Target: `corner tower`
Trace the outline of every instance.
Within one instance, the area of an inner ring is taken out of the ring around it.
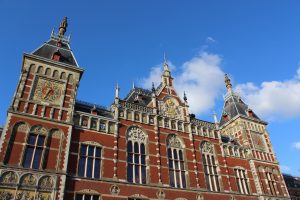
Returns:
[[[58,33],[52,32],[49,40],[31,53],[23,55],[23,59],[20,77],[15,94],[8,112],[7,121],[1,137],[0,150],[0,169],[2,180],[0,191],[7,196],[18,199],[37,199],[62,199],[64,191],[69,150],[72,128],[72,120],[76,94],[83,71],[79,66],[70,47],[70,37],[65,35],[68,26],[67,17],[65,17],[60,24]]]
[[[245,156],[248,159],[255,184],[255,188],[258,196],[262,199],[268,199],[277,196],[281,196],[288,197],[287,189],[280,170],[279,164],[274,152],[267,129],[267,123],[259,118],[255,112],[233,91],[231,81],[227,74],[225,74],[225,83],[227,90],[224,100],[224,105],[220,121],[220,131],[223,139],[230,138],[231,143],[236,143],[246,150]],[[227,152],[228,149],[223,149],[225,155],[230,155],[235,152]]]

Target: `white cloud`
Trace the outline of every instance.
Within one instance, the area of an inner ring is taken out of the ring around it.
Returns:
[[[294,144],[293,142],[293,147],[299,150],[300,150],[300,142],[295,142]]]
[[[240,92],[242,96],[253,110],[258,113],[258,115],[269,120],[276,119],[288,118],[300,116],[300,68],[299,68],[296,75],[292,79],[284,81],[277,81],[263,82],[259,87],[253,83],[240,84],[236,86],[236,91]]]
[[[207,43],[215,43],[217,41],[215,39],[211,37],[207,37],[206,40]]]
[[[280,165],[280,169],[284,172],[289,172],[290,171],[290,167],[285,165]]]
[[[221,96],[222,92],[224,89],[224,85],[223,81],[224,77],[224,72],[220,69],[221,57],[216,54],[212,54],[205,52],[203,52],[198,55],[190,60],[186,62],[180,67],[178,71],[172,71],[173,74],[179,74],[177,75],[173,75],[175,87],[177,92],[180,97],[183,96],[183,92],[185,91],[187,95],[191,113],[199,114],[211,111],[215,104],[216,99]],[[161,82],[162,66],[163,65],[159,65],[152,68],[149,76],[142,80],[142,85],[149,88],[152,82],[155,82],[156,86]]]

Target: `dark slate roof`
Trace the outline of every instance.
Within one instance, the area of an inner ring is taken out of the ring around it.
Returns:
[[[2,135],[3,129],[4,128],[0,127],[0,137]]]
[[[134,87],[136,88],[131,89],[127,96],[123,100],[131,103],[135,103],[143,106],[147,106],[150,102],[152,98],[151,94],[153,93],[151,91],[146,89],[140,88]]]
[[[222,115],[220,121],[220,126],[221,126],[227,122],[229,120],[237,116],[238,115],[255,118],[255,119],[260,120],[258,116],[251,110],[252,114],[252,116],[249,116],[248,111],[250,110],[247,104],[244,103],[240,97],[234,94],[232,94],[226,97],[225,98],[225,102]],[[227,121],[224,117],[224,115],[226,115],[228,116]]]
[[[53,54],[58,51],[61,55],[61,58],[59,62],[60,62],[74,66],[78,67],[78,65],[70,47],[66,42],[62,42],[62,43],[61,47],[57,46],[57,40],[52,38],[51,39],[43,44],[43,45],[33,52],[31,53],[34,55],[49,59],[52,59]]]
[[[111,111],[107,108],[103,106],[79,100],[76,100],[75,107],[75,111],[78,111],[82,112],[91,113],[92,110],[95,110],[97,113],[97,115],[109,118],[113,118],[113,115]]]
[[[288,174],[283,174],[283,177],[288,188],[295,188],[300,189],[300,177],[293,176]]]

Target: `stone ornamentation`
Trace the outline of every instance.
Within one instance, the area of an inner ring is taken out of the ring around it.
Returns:
[[[204,198],[202,194],[200,193],[198,193],[196,197],[196,200],[204,200]]]
[[[52,189],[54,184],[54,183],[53,179],[49,176],[45,176],[47,177],[42,177],[40,181],[40,186],[38,186],[42,189]]]
[[[47,129],[43,128],[45,127],[38,126],[36,126],[31,129],[31,133],[32,133],[38,134],[47,135],[48,132]]]
[[[158,190],[156,194],[157,198],[160,200],[165,198],[165,194],[163,190]]]
[[[140,128],[136,127],[131,127],[128,132],[127,137],[128,140],[141,142],[145,142],[146,138],[146,135]]]
[[[0,194],[0,200],[12,200],[13,198],[13,194],[9,192],[5,191],[1,191]]]
[[[118,195],[120,191],[119,187],[117,185],[113,185],[110,187],[110,191],[112,195]]]
[[[178,106],[173,99],[169,98],[165,101],[165,102],[161,104],[160,109],[163,115],[168,116],[166,117],[178,119],[180,118],[180,114],[181,114]]]
[[[36,178],[31,174],[26,174],[28,175],[24,175],[21,182],[21,185],[26,186],[35,186],[36,184]]]
[[[6,172],[2,175],[1,182],[4,184],[13,184],[17,182],[17,176],[15,172],[9,171],[10,172]]]
[[[203,142],[202,147],[203,148],[201,148],[203,153],[213,154],[214,152],[213,145],[211,143],[207,142]]]
[[[29,192],[27,191],[20,191],[22,192],[18,192],[16,196],[16,200],[34,200],[34,197],[31,197]]]
[[[168,139],[168,144],[167,142],[168,146],[169,147],[178,148],[182,148],[181,142],[180,141],[175,135],[171,135]]]

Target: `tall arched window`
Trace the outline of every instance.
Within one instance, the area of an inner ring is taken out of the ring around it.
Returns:
[[[207,188],[208,190],[213,191],[220,191],[220,187],[217,170],[217,166],[215,161],[214,150],[213,146],[211,143],[207,142],[203,142],[201,146],[201,150],[203,163],[205,177]]]
[[[185,166],[183,151],[183,146],[180,140],[174,135],[170,135],[167,140],[167,145],[169,168],[169,172],[170,186],[180,188],[186,188]]]
[[[32,128],[27,139],[26,147],[25,152],[23,159],[23,167],[35,169],[39,169],[41,165],[41,162],[42,158],[45,148],[45,136],[46,138],[47,131],[45,128],[38,126]]]
[[[140,128],[136,127],[132,127],[128,130],[127,137],[127,178],[128,182],[144,184],[146,183],[146,150],[145,145],[147,141],[147,136]]]

